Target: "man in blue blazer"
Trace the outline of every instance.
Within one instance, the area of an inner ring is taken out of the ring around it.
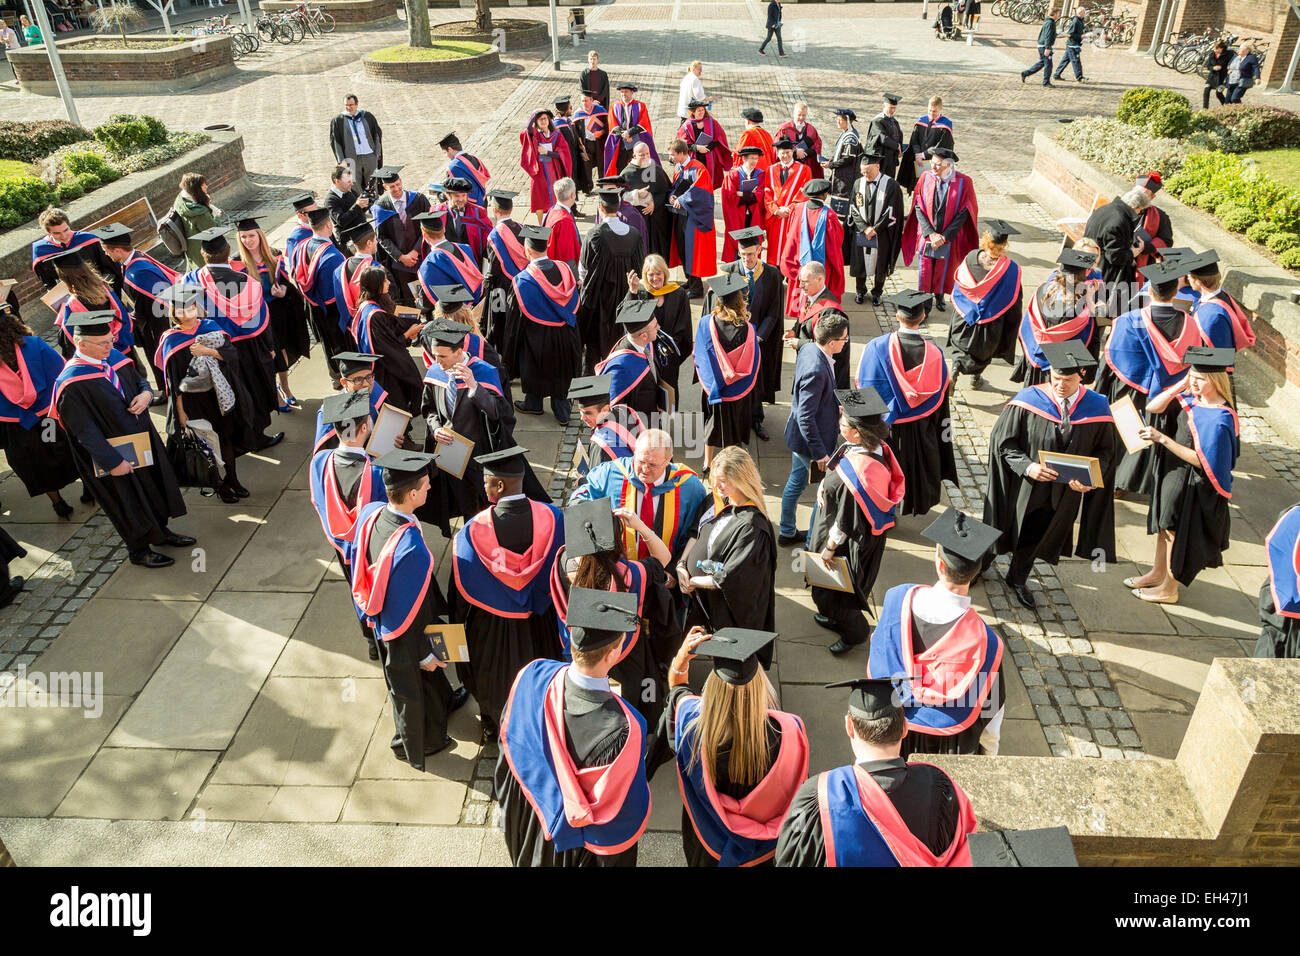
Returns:
[[[767,35],[759,49],[759,54],[766,55],[765,48],[775,35],[777,40],[779,55],[783,57],[786,56],[783,46],[781,31],[783,19],[780,0],[772,0],[768,4],[766,25]]]
[[[834,395],[835,388],[834,357],[850,343],[848,318],[840,312],[827,310],[817,321],[813,341],[803,343],[797,354],[791,411],[785,429],[785,441],[792,453],[792,470],[783,492],[778,542],[782,547],[806,540],[807,530],[797,531],[796,512],[798,501],[809,482],[809,470],[812,463],[824,469],[838,442],[839,407]]]

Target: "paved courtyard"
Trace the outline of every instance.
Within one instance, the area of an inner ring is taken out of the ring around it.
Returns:
[[[127,565],[106,520],[80,504],[72,522],[61,522],[5,469],[0,487],[4,526],[31,552],[12,569],[33,579],[22,600],[0,613],[0,670],[102,674],[98,714],[67,708],[0,708],[0,835],[20,864],[500,864],[506,862],[488,793],[496,749],[479,747],[473,704],[452,720],[456,744],[417,775],[387,753],[392,724],[381,672],[361,651],[348,597],[305,492],[313,413],[330,386],[318,357],[294,370],[293,386],[307,409],[278,419],[286,442],[240,466],[253,497],[234,507],[187,493],[190,514],[175,525],[200,540],[189,560],[153,573]],[[787,5],[788,59],[756,55],[765,10],[760,3],[620,3],[588,8],[588,35],[612,79],[632,78],[649,104],[661,146],[673,126],[677,84],[687,62],[699,57],[717,116],[734,139],[743,107],[759,105],[773,130],[795,101],[806,100],[829,151],[835,130],[828,109],[848,105],[867,120],[883,88],[902,95],[904,125],[934,92],[944,97],[964,170],[974,178],[982,215],[1008,219],[1022,232],[1011,247],[1032,289],[1051,269],[1059,240],[1050,218],[1025,190],[1034,124],[1112,110],[1125,87],[1152,82],[1200,92],[1183,77],[1123,52],[1084,50],[1087,84],[1021,85],[1016,71],[1032,62],[1035,28],[987,16],[972,46],[935,41],[916,4]],[[975,604],[1006,638],[1007,717],[1001,753],[1115,760],[1173,758],[1212,658],[1249,654],[1257,632],[1255,598],[1265,572],[1262,542],[1278,511],[1296,501],[1300,464],[1287,430],[1246,397],[1228,565],[1202,575],[1175,608],[1139,603],[1119,583],[1150,557],[1143,502],[1118,502],[1119,564],[1100,567],[1078,560],[1042,572],[1039,612],[1021,610],[993,574],[974,589]],[[347,34],[247,58],[239,75],[182,96],[77,97],[87,125],[120,110],[152,113],[181,128],[231,121],[244,136],[250,179],[258,188],[241,210],[260,213],[275,239],[287,232],[284,197],[296,189],[328,189],[327,122],[350,91],[384,123],[386,161],[405,165],[409,187],[442,174],[434,142],[452,128],[494,173],[493,185],[522,189],[517,135],[530,110],[575,87],[585,50],[563,46],[562,70],[553,70],[547,50],[504,52],[502,74],[486,80],[430,86],[380,84],[360,77],[358,53],[400,40],[402,29]],[[776,683],[784,705],[808,723],[814,773],[849,759],[842,733],[843,699],[820,685],[864,672],[865,649],[835,659],[825,650],[834,637],[812,623],[810,596],[785,557],[778,572]],[[979,513],[991,424],[1015,390],[1003,365],[990,370],[985,390],[959,389],[952,404],[961,475],[950,502]],[[521,418],[516,436],[555,493],[565,486],[578,426],[563,431],[549,418]],[[654,811],[640,857],[645,864],[680,864],[680,801],[670,767],[654,780]],[[910,518],[894,530],[877,589],[932,578],[931,548],[919,535],[927,519]],[[771,443],[755,443],[773,517],[790,464],[781,437],[788,404],[767,411]],[[0,90],[6,118],[60,117],[59,100]],[[853,363],[867,340],[891,327],[886,311],[852,304]],[[447,543],[426,527],[446,586]],[[498,15],[541,18],[543,9],[499,8]],[[936,313],[929,332],[942,344],[946,316]],[[894,288],[915,283],[915,269],[896,275]],[[442,10],[434,20],[463,19],[467,12]],[[805,527],[813,494],[808,492],[799,519]]]

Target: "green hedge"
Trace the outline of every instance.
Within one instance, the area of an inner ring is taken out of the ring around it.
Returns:
[[[120,113],[114,114],[104,123],[94,129],[94,137],[115,156],[122,157],[149,147],[161,145],[167,141],[168,131],[162,121],[152,116]]]
[[[1119,122],[1146,128],[1155,136],[1180,136],[1185,133],[1191,118],[1191,105],[1186,96],[1175,91],[1148,87],[1136,87],[1125,92],[1116,111],[1116,118]]]
[[[1099,164],[1112,173],[1131,179],[1149,170],[1159,171],[1166,179],[1180,170],[1191,149],[1185,142],[1172,138],[1154,137],[1144,128],[1101,117],[1088,117],[1066,125],[1058,136],[1058,142],[1064,147],[1086,159]]]
[[[12,159],[30,163],[38,161],[58,148],[78,142],[93,139],[92,134],[83,128],[65,121],[40,121],[32,122],[0,121],[0,159]]]
[[[55,192],[42,178],[29,174],[0,179],[0,228],[13,228],[37,216],[42,209],[56,200]]]
[[[1300,114],[1276,107],[1268,106],[1233,104],[1196,112],[1191,120],[1190,132],[1207,146],[1221,151],[1235,153],[1272,149],[1300,147]]]

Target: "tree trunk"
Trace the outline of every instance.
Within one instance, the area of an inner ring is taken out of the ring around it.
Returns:
[[[475,0],[475,27],[477,31],[485,33],[491,33],[493,29],[493,23],[491,10],[489,4],[489,0]]]
[[[412,47],[428,48],[432,46],[430,22],[427,4],[427,0],[404,0],[405,9],[408,26],[408,45]]]

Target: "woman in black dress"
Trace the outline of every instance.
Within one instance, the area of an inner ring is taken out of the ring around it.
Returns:
[[[238,221],[238,258],[230,260],[231,268],[258,277],[269,313],[275,368],[277,374],[280,403],[277,409],[281,412],[291,412],[301,407],[290,386],[288,373],[298,360],[310,356],[310,341],[305,304],[301,294],[289,280],[281,253],[271,247],[268,239],[254,217]]]
[[[382,356],[375,366],[376,382],[388,392],[390,402],[413,415],[418,414],[423,387],[423,377],[409,351],[410,344],[418,335],[421,325],[417,318],[402,318],[396,314],[397,306],[389,296],[390,282],[388,271],[384,267],[371,265],[362,271],[359,282],[360,294],[354,324],[356,343],[361,352]]]
[[[708,281],[715,287],[716,303],[711,314],[702,318],[696,333],[693,355],[696,372],[705,390],[701,405],[709,428],[705,441],[704,476],[709,474],[717,449],[732,446],[748,446],[753,422],[753,409],[758,396],[756,388],[760,360],[756,330],[749,320],[745,278],[733,273],[724,273]]]
[[[627,299],[656,299],[655,317],[659,324],[659,334],[655,350],[659,382],[672,386],[675,395],[679,394],[679,370],[682,364],[688,361],[692,351],[693,335],[689,296],[685,288],[669,280],[669,269],[666,262],[661,256],[652,254],[646,257],[639,277],[634,273],[628,273],[629,292]]]

